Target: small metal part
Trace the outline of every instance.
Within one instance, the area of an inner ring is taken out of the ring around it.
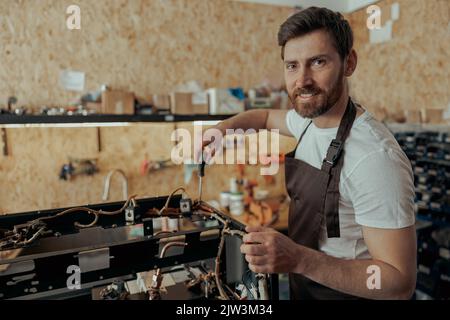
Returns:
[[[192,200],[190,198],[180,199],[180,211],[183,213],[189,213],[191,212],[192,204]]]
[[[127,293],[125,287],[125,283],[121,280],[114,280],[112,284],[101,290],[99,294],[101,299],[104,300],[118,300],[123,299],[126,297]]]
[[[144,236],[152,236],[153,234],[153,219],[151,218],[146,218],[142,219],[143,224]]]
[[[7,135],[6,130],[5,128],[1,128],[1,133],[3,148],[3,154],[4,156],[8,156],[8,152]]]
[[[78,264],[82,273],[98,270],[106,269],[110,268],[110,261],[109,248],[100,248],[102,249],[91,250],[87,251],[79,252],[78,257]]]
[[[101,131],[100,127],[97,127],[97,148],[98,152],[101,152],[102,150],[102,144],[101,135]]]
[[[126,224],[133,224],[135,221],[134,207],[132,203],[130,203],[130,204],[125,210],[125,218]]]

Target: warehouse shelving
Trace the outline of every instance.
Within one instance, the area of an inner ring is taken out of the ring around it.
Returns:
[[[450,178],[450,125],[425,125],[395,124],[388,125],[411,162],[415,178],[417,217],[418,224],[428,221],[428,226],[421,228],[417,228],[418,242],[418,257],[417,264],[418,268],[417,281],[417,299],[447,299],[450,295],[450,249],[448,236],[450,228],[450,196],[449,192]]]

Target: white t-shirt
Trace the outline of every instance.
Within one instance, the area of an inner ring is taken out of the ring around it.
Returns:
[[[415,221],[414,206],[414,180],[410,162],[389,130],[369,113],[366,111],[355,120],[353,126],[344,146],[344,161],[340,179],[339,219],[340,227],[340,238],[328,238],[325,222],[322,226],[321,238],[319,242],[319,250],[334,257],[349,259],[367,259],[371,257],[369,253],[362,234],[362,226],[390,229],[398,229],[413,225]],[[319,169],[325,156],[332,139],[336,137],[338,128],[319,129],[312,123],[307,130],[296,152],[295,157]],[[298,140],[301,134],[310,120],[302,117],[294,110],[290,110],[286,117],[287,126],[294,137]]]

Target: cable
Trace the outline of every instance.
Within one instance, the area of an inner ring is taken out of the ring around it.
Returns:
[[[29,239],[24,241],[23,243],[24,245],[28,244],[32,242],[36,239],[37,239],[38,236],[44,232],[45,228],[46,227],[42,227]]]
[[[179,187],[172,191],[172,192],[168,197],[165,204],[161,210],[159,211],[159,215],[162,215],[163,211],[167,210],[168,208],[169,203],[173,195],[177,192],[181,190],[185,193],[187,194],[187,193],[184,187]]]
[[[233,298],[240,299],[240,296],[220,280],[220,266],[226,235],[243,237],[246,233],[240,230],[230,229],[229,225],[230,221],[222,216],[221,212],[201,200],[201,188],[199,189],[199,199],[194,202],[193,211],[195,215],[208,217],[216,220],[223,225],[217,254],[215,261],[214,271],[201,278],[200,281],[205,281],[209,283],[210,279],[214,278],[221,299],[229,300],[230,296],[225,291],[224,287],[231,293]],[[23,238],[23,234],[14,229],[15,233],[9,234],[0,241],[0,248],[11,243],[22,245],[28,244],[34,241],[45,232],[46,226],[44,221],[48,221],[67,214],[75,212],[86,212],[94,215],[93,221],[88,224],[82,224],[77,221],[73,224],[79,228],[86,228],[94,226],[98,221],[100,215],[115,215],[123,212],[131,203],[136,207],[135,195],[128,198],[124,205],[120,209],[113,211],[96,210],[85,207],[77,207],[68,209],[58,213],[53,216],[42,217],[31,221],[25,225],[27,228],[38,229],[31,237],[30,239],[19,242]],[[168,208],[170,201],[174,194],[181,191],[187,194],[184,187],[178,187],[169,195],[163,207],[159,210],[155,208],[150,210],[147,214],[158,216],[171,216],[179,215],[179,209]],[[150,289],[150,299],[159,299],[163,277],[161,273],[161,268],[158,268],[153,277],[152,286]],[[267,275],[257,273],[259,299],[268,299],[267,279]],[[160,257],[163,258],[169,248],[173,246],[187,246],[186,242],[170,242],[163,247]],[[165,233],[171,234],[171,231],[161,231],[154,234],[157,235]],[[205,284],[205,295],[208,296],[209,285]],[[202,178],[202,172],[198,175]]]
[[[246,233],[240,230],[233,230],[228,227],[228,222],[220,217],[216,209],[203,202],[197,202],[197,208],[201,209],[207,212],[206,215],[214,218],[220,221],[224,226],[222,232],[221,241],[220,241],[218,254],[216,258],[215,272],[216,280],[221,297],[229,300],[228,296],[224,297],[221,295],[226,293],[221,290],[221,283],[218,277],[219,271],[220,257],[222,253],[223,249],[224,237],[226,233],[233,236],[239,236],[242,238]],[[264,300],[268,300],[268,291],[267,280],[266,275],[261,273],[257,273],[256,276],[258,280],[258,287],[259,299]]]
[[[160,296],[161,286],[163,280],[163,276],[161,274],[161,268],[158,268],[155,274],[153,275],[152,284],[149,295],[149,300],[160,300]],[[161,251],[160,258],[162,258],[165,256],[166,252],[170,247],[177,246],[185,246],[188,244],[184,242],[172,242],[167,244],[166,244]]]
[[[85,207],[76,207],[68,209],[57,214],[53,216],[44,217],[33,220],[32,222],[39,222],[45,220],[51,220],[69,213],[81,211],[87,212],[91,214],[100,215],[107,215],[109,216],[118,214],[123,212],[128,206],[131,200],[134,204],[135,202],[136,195],[132,195],[134,196],[130,196],[121,208],[115,211],[110,211],[96,210]]]
[[[225,288],[232,293],[233,298],[240,299],[239,295],[231,290],[226,284],[223,284],[220,278],[220,265],[225,239],[225,235],[238,236],[242,238],[246,233],[244,231],[231,229],[229,227],[229,221],[221,217],[220,212],[206,203],[198,199],[194,204],[193,208],[198,211],[193,213],[200,216],[206,216],[214,219],[222,223],[223,227],[219,244],[218,251],[215,261],[214,271],[213,275],[221,298],[225,300],[230,300],[230,298],[223,288]],[[257,287],[257,298],[264,300],[268,300],[268,293],[267,278],[265,274],[257,273],[256,276],[258,280]],[[207,277],[199,276],[195,281],[191,281],[189,288],[197,284],[201,281],[207,281]],[[165,205],[161,211],[165,208],[168,210]],[[172,193],[176,193],[177,189]],[[201,213],[197,212],[201,209]]]
[[[241,297],[226,284],[224,284],[224,287],[232,294],[235,299],[240,300],[241,300]]]
[[[229,298],[226,294],[224,290],[219,276],[220,272],[220,262],[221,262],[220,258],[222,254],[225,239],[224,234],[225,234],[224,230],[228,227],[228,223],[226,222],[223,229],[222,230],[218,251],[215,261],[215,278],[217,287],[219,291],[221,297],[226,300],[229,300]]]
[[[177,231],[175,230],[168,231],[162,230],[156,232],[152,235],[155,236],[157,236],[163,234],[171,234]]]
[[[269,300],[268,293],[268,288],[267,283],[266,276],[263,274],[258,273],[256,276],[258,279],[258,283],[259,299],[262,300]]]
[[[119,209],[114,211],[110,211],[96,210],[85,207],[76,207],[67,209],[52,216],[42,217],[36,219],[28,222],[28,227],[34,227],[38,226],[39,228],[29,239],[21,241],[22,242],[11,240],[15,237],[22,239],[22,234],[16,230],[14,234],[8,236],[0,240],[1,248],[9,243],[9,241],[13,241],[15,245],[19,245],[23,246],[28,244],[36,240],[39,236],[45,232],[46,225],[45,225],[44,221],[49,221],[70,213],[77,212],[86,212],[94,215],[94,219],[91,223],[87,224],[82,224],[78,222],[79,221],[74,222],[75,227],[80,228],[86,228],[94,226],[98,221],[99,215],[106,215],[110,216],[122,213],[129,205],[131,201],[135,207],[136,204],[135,199],[137,195],[134,195],[129,197],[123,206]]]

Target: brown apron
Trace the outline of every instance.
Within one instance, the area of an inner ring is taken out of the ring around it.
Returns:
[[[356,115],[356,107],[349,97],[347,107],[339,126],[336,138],[331,141],[326,157],[323,161],[321,169],[316,168],[303,161],[295,159],[295,153],[305,133],[312,122],[312,119],[302,133],[295,149],[285,156],[285,177],[287,190],[291,199],[289,211],[288,230],[289,237],[299,244],[317,250],[319,245],[320,234],[323,219],[325,219],[328,238],[340,237],[339,216],[339,185],[340,175],[343,164],[343,147],[351,129]],[[356,297],[328,288],[301,275],[290,273],[289,278],[291,299],[356,299]]]

